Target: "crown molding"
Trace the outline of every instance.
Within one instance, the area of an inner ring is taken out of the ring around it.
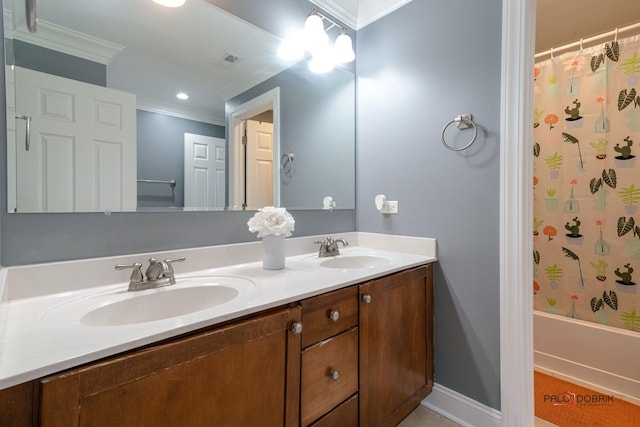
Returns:
[[[225,117],[216,117],[205,111],[197,110],[193,108],[189,109],[181,109],[174,105],[138,95],[136,101],[136,108],[140,110],[151,112],[204,123],[221,126],[225,127]]]
[[[374,1],[360,0],[356,1],[356,9],[352,12],[339,3],[344,3],[344,1],[330,0],[309,0],[314,4],[326,11],[352,28],[358,30],[392,12],[413,0],[378,0]]]
[[[108,65],[114,56],[123,51],[126,47],[79,32],[71,30],[65,27],[43,20],[37,20],[37,32],[33,33],[29,32],[25,22],[17,22],[13,31],[13,38],[19,40],[60,52],[92,61]]]
[[[314,4],[321,8],[325,11],[330,14],[334,17],[350,27],[356,29],[358,28],[357,15],[357,11],[354,13],[348,10],[340,4],[332,0],[309,0]]]

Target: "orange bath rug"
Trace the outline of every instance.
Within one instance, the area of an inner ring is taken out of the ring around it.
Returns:
[[[534,372],[535,396],[535,415],[561,427],[640,427],[640,407],[612,396],[591,390],[538,372]]]

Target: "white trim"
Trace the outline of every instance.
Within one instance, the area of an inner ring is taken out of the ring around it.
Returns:
[[[125,49],[123,46],[76,31],[67,28],[44,20],[38,19],[37,24],[37,33],[28,32],[25,21],[18,22],[13,34],[14,38],[19,40],[67,54],[103,64],[109,64],[113,57]]]
[[[280,206],[280,88],[277,87],[248,101],[230,110],[229,115],[229,129],[228,133],[229,139],[228,161],[229,169],[228,175],[229,179],[228,188],[228,192],[230,199],[228,205],[233,209],[241,208],[238,205],[240,191],[234,183],[242,181],[241,142],[241,127],[243,121],[255,115],[271,109],[273,112],[273,151],[274,169],[273,178],[274,206]]]
[[[383,2],[369,2],[373,7],[364,8],[360,7],[362,2],[357,2],[355,11],[349,10],[334,0],[309,0],[334,17],[354,29],[358,30],[392,12],[413,0],[399,0],[387,1],[385,6],[381,6]]]
[[[160,102],[138,95],[137,98],[137,109],[150,112],[162,114],[174,117],[186,119],[220,126],[225,127],[225,122],[224,117],[218,117],[210,115],[205,112],[181,110],[170,104]]]
[[[501,411],[502,426],[509,427],[534,426],[533,373],[532,248],[532,149],[532,95],[535,18],[535,0],[504,0],[502,22],[502,62],[500,182],[500,309]]]
[[[420,404],[432,410],[464,427],[497,427],[501,425],[501,416],[500,411],[482,404],[442,385],[435,383],[432,391]]]

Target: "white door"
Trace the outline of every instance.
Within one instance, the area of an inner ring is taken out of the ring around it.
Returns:
[[[226,186],[225,171],[226,145],[224,139],[201,135],[184,133],[184,202],[185,208],[225,208],[225,190]]]
[[[247,136],[246,153],[246,199],[247,209],[251,210],[274,205],[274,200],[273,182],[274,176],[273,141],[273,124],[251,120],[246,120],[246,127]]]
[[[31,70],[15,67],[16,115],[31,115],[30,147],[26,148],[24,123],[18,122],[16,128],[16,147],[17,167],[16,178],[17,196],[17,212],[86,212],[109,211],[135,211],[137,194],[136,177],[136,99],[135,95]]]

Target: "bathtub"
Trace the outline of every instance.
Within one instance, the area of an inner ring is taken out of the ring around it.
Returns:
[[[556,315],[534,310],[534,363],[536,370],[552,375],[603,393],[612,394],[617,397],[640,406],[640,333]]]

